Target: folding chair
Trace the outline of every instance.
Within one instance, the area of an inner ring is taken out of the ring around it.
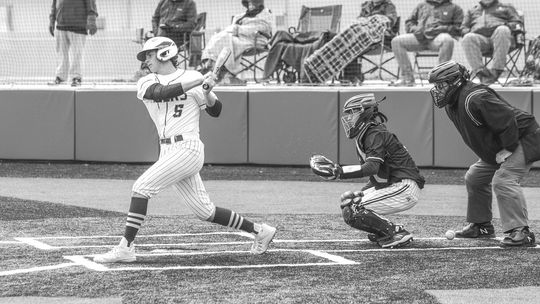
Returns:
[[[335,5],[319,7],[307,7],[303,5],[301,9],[298,25],[296,28],[290,26],[289,31],[291,34],[301,32],[322,31],[326,31],[328,30],[335,33],[339,32],[342,10],[342,5]]]
[[[365,61],[374,66],[362,72],[362,78],[365,79],[365,75],[378,71],[378,78],[383,81],[382,73],[384,72],[389,75],[397,79],[399,74],[399,65],[396,73],[392,72],[384,66],[395,58],[391,46],[391,39],[397,35],[399,35],[401,18],[398,16],[391,30],[393,34],[392,36],[386,36],[379,44],[375,44],[371,46],[369,50],[358,58],[358,60]],[[379,55],[378,60],[369,58],[374,55]],[[390,56],[385,58],[388,53]]]
[[[256,42],[263,37],[268,41],[271,39],[271,35],[257,30],[253,43],[253,47],[245,50],[242,54],[242,58],[240,63],[242,68],[237,74],[248,72],[253,73],[253,81],[257,83],[259,80],[257,77],[257,72],[264,73],[264,68],[260,66],[267,57],[270,46],[267,44],[261,46],[261,45]]]
[[[201,58],[202,52],[205,46],[205,40],[206,18],[207,12],[202,12],[197,15],[196,26],[194,30],[190,33],[184,33],[184,44],[179,47],[179,56],[178,54],[179,64],[184,64],[184,69],[187,69],[189,62],[189,67],[195,68],[199,66],[201,62]]]
[[[515,43],[513,47],[511,47],[507,55],[505,66],[505,71],[507,71],[506,77],[504,82],[500,82],[498,78],[496,81],[504,87],[509,83],[509,79],[513,77],[517,78],[521,76],[525,65],[526,44],[525,42],[524,13],[521,11],[517,11],[521,19],[523,28],[519,31],[513,33]],[[487,68],[490,63],[493,59],[493,52],[482,54],[484,61],[484,68],[488,69]],[[523,59],[522,68],[521,71],[518,66],[520,57],[524,58]],[[473,79],[477,76],[475,75]]]
[[[301,11],[297,27],[291,27],[287,30],[291,37],[295,37],[302,34],[313,33],[314,38],[318,32],[322,38],[330,40],[332,36],[339,32],[342,13],[342,5],[334,5],[318,7],[308,7],[303,5]],[[302,78],[301,71],[291,64],[281,60],[278,64],[275,69],[276,78],[279,84],[282,78],[285,83],[293,83]],[[317,40],[304,44],[289,43],[291,47],[301,49],[314,48],[316,43],[320,47],[324,41]],[[296,66],[301,66],[304,59],[312,53],[301,51],[294,52],[302,57],[295,58]],[[324,35],[325,32],[329,32],[331,35]],[[313,53],[315,49],[310,49]]]
[[[426,77],[430,70],[434,68],[438,63],[439,53],[434,51],[426,50],[424,51],[415,52],[414,57],[415,57],[414,62],[414,66],[413,70],[417,73],[420,79],[422,87],[425,75]],[[427,76],[426,79],[427,82]]]

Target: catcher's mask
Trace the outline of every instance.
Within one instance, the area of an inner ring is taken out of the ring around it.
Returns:
[[[146,52],[148,51],[157,50],[156,55],[159,61],[167,61],[177,56],[178,52],[178,49],[175,43],[171,39],[164,37],[154,37],[145,42],[143,48],[137,55],[137,60],[144,62],[146,58]]]
[[[462,65],[454,61],[448,61],[443,63],[439,64],[430,71],[428,77],[428,81],[434,84],[434,87],[430,91],[433,102],[437,107],[442,108],[451,102],[455,93],[470,77],[468,70]]]
[[[341,121],[347,137],[352,139],[358,135],[361,131],[373,117],[376,112],[378,112],[378,104],[386,98],[376,101],[373,93],[366,93],[357,95],[350,98],[345,102],[342,114]]]

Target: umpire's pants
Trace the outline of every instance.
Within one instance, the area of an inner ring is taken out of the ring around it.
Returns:
[[[471,165],[465,176],[466,187],[468,194],[468,198],[467,221],[471,223],[480,223],[487,222],[492,220],[492,189],[496,196],[503,228],[505,232],[521,226],[527,226],[528,216],[526,201],[520,183],[523,177],[529,172],[532,165],[531,163],[526,163],[522,147],[520,143],[518,147],[501,165],[493,165],[480,160]]]

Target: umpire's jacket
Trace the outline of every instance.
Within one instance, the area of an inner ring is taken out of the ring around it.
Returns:
[[[521,141],[527,162],[536,160],[540,143],[539,126],[533,115],[510,105],[493,90],[485,85],[478,85],[468,81],[453,98],[458,98],[446,106],[446,111],[449,117],[461,135],[465,143],[484,161],[491,164],[496,164],[496,154],[503,149],[513,152]]]

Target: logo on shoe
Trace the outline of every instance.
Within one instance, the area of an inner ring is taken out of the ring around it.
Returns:
[[[481,234],[489,234],[487,229],[485,228],[481,228],[479,229],[480,233]]]

